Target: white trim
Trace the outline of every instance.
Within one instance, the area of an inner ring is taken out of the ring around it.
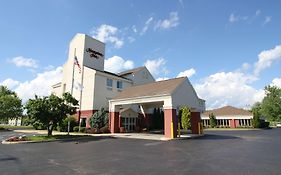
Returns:
[[[238,115],[230,115],[226,116],[215,116],[216,119],[252,119],[253,117],[254,116],[250,116]],[[209,119],[209,116],[201,115],[201,119]]]

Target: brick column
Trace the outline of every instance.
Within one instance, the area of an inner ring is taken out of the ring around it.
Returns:
[[[109,112],[110,120],[110,132],[113,133],[118,133],[120,129],[119,126],[119,112]]]
[[[199,134],[199,129],[198,124],[201,120],[200,116],[200,112],[191,112],[191,128],[192,134]]]
[[[230,127],[232,128],[236,128],[235,121],[236,120],[232,119],[228,121],[230,122]]]
[[[236,119],[235,122],[235,127],[239,127],[240,126],[239,121],[239,119]]]
[[[175,138],[177,135],[177,122],[176,109],[164,109],[164,133],[166,138],[172,138],[171,127],[171,123],[173,123],[173,137]]]

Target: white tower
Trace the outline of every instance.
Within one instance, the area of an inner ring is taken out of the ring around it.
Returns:
[[[63,69],[62,92],[62,93],[67,92],[75,93],[73,94],[76,98],[80,96],[77,92],[73,92],[73,88],[77,82],[78,83],[83,84],[82,81],[84,66],[87,67],[97,70],[102,71],[104,71],[104,61],[105,45],[104,43],[84,34],[77,33],[70,42],[69,47],[68,61],[64,64]],[[80,68],[76,65],[74,65],[75,59],[76,58],[80,67]]]

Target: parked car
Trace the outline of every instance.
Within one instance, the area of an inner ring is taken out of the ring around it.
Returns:
[[[281,123],[277,123],[276,126],[277,128],[281,128]]]

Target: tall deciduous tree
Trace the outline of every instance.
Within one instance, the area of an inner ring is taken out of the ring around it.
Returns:
[[[281,89],[275,86],[267,86],[266,85],[265,90],[266,95],[262,101],[261,106],[261,113],[263,117],[270,121],[281,121]]]
[[[25,107],[27,110],[27,114],[35,121],[37,121],[43,123],[47,128],[48,132],[48,136],[52,135],[53,128],[54,124],[60,123],[64,119],[69,115],[72,115],[76,113],[76,109],[78,104],[78,101],[69,93],[64,93],[61,99],[60,97],[59,97],[53,94],[49,95],[51,96],[41,97],[35,96],[35,99],[30,99],[27,103]]]
[[[16,93],[10,90],[6,87],[4,86],[0,86],[0,121],[8,122],[7,121],[9,120],[7,119],[19,117],[22,115],[23,108],[22,107],[21,98],[20,100]]]
[[[191,113],[189,108],[185,106],[186,107],[182,107],[181,110],[181,122],[183,129],[191,129]]]

